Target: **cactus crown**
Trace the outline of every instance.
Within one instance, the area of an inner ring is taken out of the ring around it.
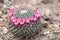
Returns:
[[[15,16],[19,17],[23,18],[21,17],[26,17],[27,18],[35,13],[34,12],[32,9],[28,8],[19,8],[21,9],[17,9],[14,13]]]
[[[28,7],[23,7],[23,6],[20,8],[21,7],[15,8],[10,9],[9,14],[10,21],[15,25],[17,25],[17,26],[21,24],[21,25],[25,23],[29,23],[30,21],[34,21],[39,20],[37,19],[41,17],[40,16],[39,12],[36,8]]]

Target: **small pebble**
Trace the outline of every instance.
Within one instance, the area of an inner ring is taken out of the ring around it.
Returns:
[[[43,35],[49,34],[51,32],[47,31],[43,33],[45,34]]]
[[[5,35],[8,31],[6,27],[2,27],[3,31],[2,31]]]
[[[15,36],[11,33],[9,33],[5,36],[9,39],[11,39]]]
[[[36,3],[37,5],[37,0],[29,0],[29,4],[35,5]]]
[[[58,21],[60,21],[60,13],[59,16],[57,18]]]
[[[48,9],[47,8],[45,16],[49,16],[51,11],[52,10]]]
[[[60,30],[55,30],[52,32],[56,33],[60,33]]]
[[[8,15],[4,15],[1,17],[6,18],[7,18]]]
[[[41,38],[37,38],[34,40],[39,40]]]
[[[37,3],[40,3],[44,0],[37,0]]]
[[[54,40],[52,39],[56,40],[54,39],[58,36],[52,33],[51,33],[46,36],[48,36],[50,40]]]
[[[53,27],[52,25],[48,25],[47,27],[50,31],[51,29],[52,31]]]
[[[8,5],[3,5],[3,8],[6,8],[7,6]]]
[[[54,24],[53,26],[53,30],[59,29],[59,24]]]
[[[32,5],[28,3],[28,4],[26,5],[31,7]]]
[[[51,32],[48,30],[44,30],[44,35],[49,34]]]
[[[2,12],[0,9],[0,14],[1,16]]]
[[[0,40],[3,40],[1,37]]]
[[[1,19],[0,17],[0,21],[3,21],[2,17]]]

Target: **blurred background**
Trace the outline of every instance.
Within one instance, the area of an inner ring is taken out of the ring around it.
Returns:
[[[0,0],[0,40],[60,40],[60,0]],[[19,39],[21,38],[15,38],[13,34],[9,31],[9,27],[8,23],[9,25],[8,20],[8,13],[7,13],[10,7],[13,6],[14,7],[16,5],[20,5],[33,6],[39,9],[41,16],[40,23],[41,21],[42,30],[39,32],[40,33],[32,38],[26,39],[28,38]]]

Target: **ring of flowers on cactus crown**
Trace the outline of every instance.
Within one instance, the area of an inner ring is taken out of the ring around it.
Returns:
[[[11,7],[8,13],[9,13],[9,18],[11,22],[15,25],[23,25],[25,23],[29,23],[31,21],[35,21],[39,18],[41,17],[40,14],[39,10],[37,8],[30,6],[14,6],[16,7]],[[18,8],[31,8],[34,12],[35,13],[31,16],[27,18],[25,17],[21,18],[14,16],[14,13],[16,9],[20,9]]]

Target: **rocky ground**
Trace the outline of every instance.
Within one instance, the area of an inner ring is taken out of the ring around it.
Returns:
[[[7,4],[1,3],[0,4],[0,40],[60,40],[60,0],[10,0]],[[8,23],[9,25],[8,20],[8,13],[7,13],[9,9],[11,6],[15,6],[16,5],[21,5],[34,6],[39,9],[39,10],[41,14],[41,22],[40,20],[41,23],[42,31],[38,32],[40,33],[34,37],[29,39],[25,38],[21,39],[17,38],[14,38],[14,35],[10,32],[9,31],[9,27]]]

